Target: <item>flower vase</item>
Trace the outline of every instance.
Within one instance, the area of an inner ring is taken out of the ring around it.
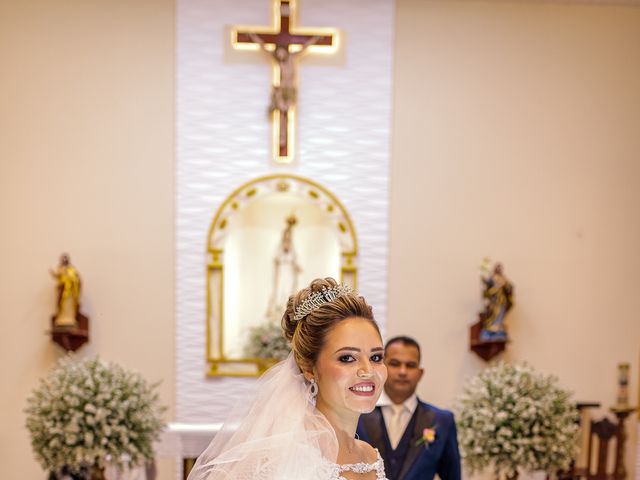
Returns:
[[[89,480],[106,480],[105,473],[105,469],[96,465],[95,465],[91,468]]]

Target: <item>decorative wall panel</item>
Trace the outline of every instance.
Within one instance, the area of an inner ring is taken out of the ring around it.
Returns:
[[[334,58],[302,58],[298,72],[299,90],[295,162],[288,166],[276,165],[271,158],[271,128],[267,115],[270,90],[271,68],[263,52],[239,52],[230,50],[229,27],[233,25],[272,25],[270,0],[177,0],[177,113],[176,218],[177,418],[179,422],[209,423],[224,420],[231,406],[250,394],[256,379],[206,378],[205,341],[207,235],[213,216],[223,201],[236,187],[256,177],[276,173],[290,173],[308,178],[321,184],[339,198],[352,217],[359,245],[359,290],[371,303],[383,330],[386,319],[390,131],[394,4],[392,0],[298,0],[297,25],[304,27],[335,27],[341,31],[342,45]]]

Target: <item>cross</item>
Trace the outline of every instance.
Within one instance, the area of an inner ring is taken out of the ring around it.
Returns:
[[[327,28],[303,29],[295,30],[295,0],[273,0],[273,28],[270,30],[265,27],[236,27],[232,29],[232,46],[237,49],[261,49],[272,57],[273,74],[271,100],[269,111],[272,119],[274,160],[279,163],[290,163],[293,158],[297,92],[296,71],[297,61],[301,54],[310,51],[332,53],[337,49],[338,35],[337,30]]]

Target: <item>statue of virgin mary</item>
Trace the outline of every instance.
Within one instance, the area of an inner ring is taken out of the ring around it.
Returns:
[[[286,307],[289,297],[298,290],[298,282],[299,276],[302,270],[298,263],[295,249],[293,241],[293,229],[297,222],[295,215],[291,214],[286,220],[287,224],[282,234],[280,242],[273,260],[273,279],[272,290],[266,314],[267,319],[271,322],[279,324]]]

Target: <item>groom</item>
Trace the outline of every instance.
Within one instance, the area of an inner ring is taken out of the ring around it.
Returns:
[[[461,480],[461,471],[455,422],[452,412],[439,409],[421,401],[416,396],[415,391],[424,371],[420,366],[420,348],[418,343],[410,337],[401,336],[390,339],[385,346],[385,361],[388,371],[388,378],[378,404],[372,413],[361,415],[357,431],[360,438],[378,449],[384,461],[386,473],[389,480],[432,480],[436,474],[443,480]]]

